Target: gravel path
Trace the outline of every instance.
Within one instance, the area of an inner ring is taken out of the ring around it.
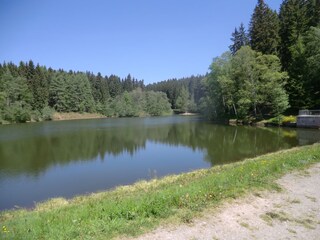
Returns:
[[[220,208],[206,211],[201,218],[195,219],[191,224],[184,224],[177,226],[167,226],[159,228],[136,239],[142,240],[171,239],[195,240],[216,239],[299,239],[317,240],[320,239],[320,164],[317,164],[306,170],[286,175],[277,181],[284,190],[280,192],[264,192],[248,196],[244,198],[225,204]]]

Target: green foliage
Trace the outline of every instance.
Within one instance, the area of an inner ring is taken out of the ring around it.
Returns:
[[[111,97],[114,98],[117,96],[118,96],[123,92],[122,89],[121,82],[120,78],[114,75],[111,75],[108,79],[108,83],[110,94]]]
[[[239,119],[243,119],[252,115],[256,117],[265,113],[278,115],[288,108],[288,97],[284,89],[285,81],[287,76],[285,72],[281,72],[280,60],[275,55],[264,55],[254,51],[249,47],[242,47],[233,57],[228,53],[223,54],[220,58],[215,59],[210,68],[211,72],[207,79],[207,87],[208,95],[210,99],[208,107],[213,109],[213,118],[226,117],[234,117]]]
[[[10,108],[6,108],[4,111],[4,119],[10,122],[23,123],[31,120],[31,108],[23,108],[19,103],[15,103],[11,105]]]
[[[285,174],[294,170],[303,169],[320,160],[320,151],[319,145],[312,145],[293,150],[266,155],[239,163],[216,167],[206,170],[202,170],[176,176],[170,176],[163,179],[150,182],[142,182],[130,187],[119,188],[115,190],[90,196],[83,196],[70,200],[58,199],[40,204],[34,211],[19,210],[1,213],[0,218],[5,230],[1,232],[0,236],[15,239],[53,239],[58,237],[65,239],[75,239],[92,238],[96,239],[115,238],[125,234],[134,236],[158,225],[161,221],[173,216],[181,216],[182,220],[188,222],[199,212],[233,198],[237,198],[253,190],[280,189],[274,180]]]
[[[123,94],[115,98],[113,107],[114,105],[114,110],[117,117],[137,117],[139,116],[139,112],[138,107],[134,101],[133,102],[133,98],[132,94],[131,94],[126,91]]]
[[[189,102],[188,106],[189,110],[195,112],[199,111],[200,104],[201,100],[205,95],[205,91],[202,82],[204,76],[201,75],[197,76],[192,76],[187,78],[177,79],[172,79],[165,81],[160,82],[147,85],[145,89],[158,92],[160,91],[166,93],[167,96],[171,104],[171,108],[174,109],[180,108],[177,105],[177,100],[180,94],[182,88],[187,89],[189,97]],[[178,102],[179,103],[180,99]]]
[[[283,116],[282,118],[282,122],[285,123],[296,123],[297,121],[297,117],[295,116],[289,115],[291,116]]]
[[[105,104],[110,96],[109,95],[109,88],[106,79],[102,77],[101,73],[99,72],[96,77],[93,73],[88,73],[86,74],[91,85],[92,93],[94,100],[97,104]]]
[[[9,69],[7,68],[0,77],[0,106],[1,106],[0,110],[2,119],[11,122],[25,122],[31,120],[31,111],[32,95],[28,87],[26,79],[21,77],[13,77]]]
[[[141,110],[134,109],[135,105],[136,100],[130,104],[130,99],[125,99],[127,105],[116,104],[115,98],[121,98],[120,95],[125,91],[130,92],[137,88],[144,89],[144,83],[134,78],[129,74],[126,78],[122,80],[118,77],[114,75],[102,77],[100,73],[96,75],[91,73],[75,72],[71,71],[67,72],[61,69],[57,71],[40,65],[35,65],[31,59],[28,63],[20,62],[18,67],[12,63],[8,63],[0,64],[0,111],[1,121],[17,122],[32,120],[37,121],[47,120],[52,118],[52,111],[65,112],[98,112],[107,116],[123,115],[128,116],[140,116]],[[120,113],[116,113],[113,106],[119,109]],[[15,115],[22,114],[21,118]],[[8,109],[11,105],[13,109]],[[129,109],[131,105],[133,109]]]
[[[303,77],[304,82],[305,86],[306,96],[308,96],[310,102],[308,107],[313,108],[319,108],[320,106],[320,48],[320,28],[311,27],[304,38],[305,51],[304,56],[305,62],[305,71]]]
[[[125,92],[121,95],[116,98],[111,104],[111,108],[113,109],[113,114],[118,117],[127,117],[152,116],[159,116],[167,114],[171,112],[171,108],[168,99],[165,94],[160,92],[148,91],[144,92],[140,89],[137,89],[131,92]]]
[[[233,44],[229,46],[229,48],[233,56],[242,46],[245,46],[249,44],[249,40],[248,35],[242,22],[238,30],[236,27],[235,30],[232,34],[232,36],[231,40],[233,43]]]
[[[307,5],[304,3],[307,1],[297,0],[285,0],[281,5],[279,16],[280,20],[280,28],[279,33],[281,40],[280,56],[282,64],[284,69],[288,70],[290,65],[292,62],[292,53],[290,49],[296,44],[298,40],[309,28],[308,23],[308,18],[306,9]]]
[[[45,106],[42,110],[41,116],[43,120],[47,121],[52,120],[54,112],[55,112],[54,109],[50,108],[49,106]]]
[[[287,84],[285,85],[285,89],[289,97],[289,104],[285,104],[284,99],[279,102],[269,103],[280,109],[276,112],[278,112],[290,105],[289,111],[296,114],[299,109],[304,108],[319,108],[320,104],[319,85],[318,80],[320,75],[318,69],[319,61],[317,54],[319,43],[315,29],[320,27],[320,0],[284,0],[281,5],[279,15],[268,7],[264,0],[258,0],[250,20],[249,31],[250,45],[252,49],[263,54],[271,54],[276,55],[281,59],[282,69],[288,72]],[[234,55],[245,44],[241,44],[240,35],[246,36],[239,32],[246,32],[236,28],[231,39],[233,43],[230,47],[231,53]],[[249,98],[246,97],[240,101],[244,107],[239,113],[247,111],[245,105],[250,105]],[[283,96],[282,89],[276,90]]]
[[[67,89],[66,74],[64,73],[56,73],[52,78],[49,90],[49,105],[55,109],[57,111],[67,111],[67,100],[66,98],[68,93]]]
[[[273,118],[268,119],[268,121],[267,122],[272,124],[275,125],[280,125],[278,126],[288,123],[296,123],[297,119],[297,117],[296,116],[288,115],[290,116],[279,115]]]
[[[147,92],[146,93],[146,105],[145,110],[149,115],[154,116],[159,116],[169,114],[171,113],[171,106],[167,97],[165,93],[159,92],[149,91]]]
[[[278,50],[280,38],[279,37],[279,21],[277,13],[269,8],[267,4],[265,4],[264,0],[259,0],[255,8],[251,18],[249,31],[250,39],[250,44],[253,50],[260,52],[264,54],[277,54]]]
[[[176,107],[182,111],[183,112],[187,112],[189,109],[189,93],[185,87],[183,87],[180,92],[176,101]]]
[[[213,62],[210,67],[211,72],[205,81],[205,85],[207,92],[208,97],[206,99],[202,104],[207,106],[203,108],[213,118],[218,118],[223,117],[226,115],[231,114],[232,108],[235,104],[235,99],[234,99],[236,91],[234,84],[234,81],[231,80],[231,53],[227,52],[222,54],[220,58],[215,58]],[[235,110],[234,114],[237,115],[237,111]]]
[[[68,82],[67,89],[69,89],[68,96],[69,103],[69,107],[68,111],[75,112],[94,112],[95,110],[95,105],[89,81],[86,75],[84,74],[76,74],[69,79],[72,80]]]

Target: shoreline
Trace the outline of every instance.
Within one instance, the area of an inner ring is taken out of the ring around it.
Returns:
[[[108,117],[101,114],[95,113],[79,113],[73,112],[67,113],[55,112],[52,117],[52,120],[50,121],[57,121],[74,120],[91,119],[108,118]]]
[[[279,188],[275,180],[294,170],[304,169],[314,163],[320,162],[320,143],[312,145],[294,148],[264,155],[241,162],[218,166],[208,169],[204,169],[178,175],[174,175],[148,181],[142,181],[132,185],[124,186],[109,191],[80,196],[71,199],[57,198],[38,204],[33,210],[20,209],[0,212],[0,219],[2,223],[8,230],[7,237],[32,239],[39,238],[55,238],[56,234],[63,238],[83,238],[87,237],[98,238],[111,238],[123,236],[136,236],[153,229],[166,222],[189,222],[200,213],[212,207],[217,206],[230,199],[236,199],[259,190],[270,190]],[[30,234],[24,235],[30,229]]]
[[[320,180],[320,163],[317,163],[304,170],[298,170],[291,173],[288,173],[275,182],[280,185],[281,191],[259,191],[225,202],[220,206],[211,208],[200,214],[200,216],[190,220],[188,223],[164,224],[152,231],[132,239],[139,240],[150,240],[173,239],[179,240],[190,239],[234,239],[234,235],[239,239],[318,239],[320,232],[320,214],[319,210],[320,194],[318,188],[318,184]]]

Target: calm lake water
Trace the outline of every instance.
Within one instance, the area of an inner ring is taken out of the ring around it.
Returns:
[[[230,126],[216,125],[203,120],[199,117],[189,117],[173,116],[171,117],[116,119],[105,119],[70,121],[53,122],[0,126],[0,210],[8,209],[16,207],[33,207],[35,203],[54,197],[60,197],[70,198],[77,195],[100,191],[112,188],[116,186],[130,184],[142,179],[150,179],[167,175],[190,171],[201,168],[207,168],[216,165],[239,161],[245,158],[292,147],[299,145],[310,144],[320,140],[320,130],[270,128],[260,128],[241,126]]]

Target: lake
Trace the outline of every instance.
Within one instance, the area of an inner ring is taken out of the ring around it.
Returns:
[[[171,174],[175,174],[243,160],[243,159],[300,145],[311,144],[320,140],[320,130],[268,128],[259,128],[247,126],[232,126],[216,125],[196,116],[169,116],[171,117],[103,119],[48,122],[0,126],[0,210],[9,209],[16,207],[33,207],[35,203],[55,197],[62,197],[69,198],[78,195],[110,189],[120,185],[131,184],[139,180],[156,178]]]

